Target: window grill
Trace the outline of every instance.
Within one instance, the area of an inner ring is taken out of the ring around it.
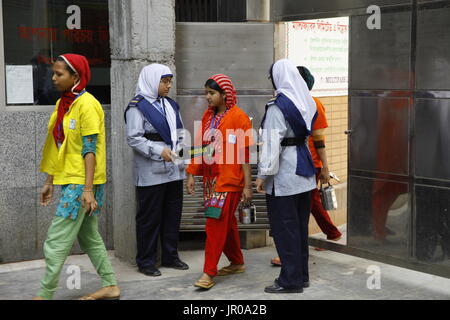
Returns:
[[[243,0],[176,0],[176,4],[175,8],[176,12],[176,21],[179,22],[242,22],[246,20],[247,1]]]

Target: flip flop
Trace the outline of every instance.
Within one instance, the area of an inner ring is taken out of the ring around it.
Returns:
[[[95,299],[94,294],[89,294],[91,295],[87,295],[80,298],[77,300],[103,300],[107,301],[120,300],[120,295],[115,297],[104,297],[96,298]]]
[[[245,272],[245,267],[242,267],[238,269],[229,268],[231,267],[229,265],[228,267],[224,267],[218,271],[217,276],[223,276],[235,274],[239,274]]]
[[[338,236],[338,237],[330,239],[326,239],[332,241],[337,241],[341,239],[342,237],[343,236]]]
[[[211,288],[215,285],[215,282],[213,281],[203,279],[199,279],[194,285],[195,287],[199,287],[200,288],[209,290]]]
[[[79,300],[120,300],[120,291],[118,296],[112,297],[101,296],[98,292],[94,292],[94,293],[89,294],[78,299]]]
[[[280,258],[275,258],[271,259],[271,264],[274,266],[282,266]]]

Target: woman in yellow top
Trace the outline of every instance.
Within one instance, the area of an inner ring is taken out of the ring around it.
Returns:
[[[48,174],[45,184],[40,193],[40,205],[47,206],[51,202],[54,185],[61,185],[61,194],[56,214],[48,231],[47,239],[44,245],[44,253],[46,264],[46,272],[35,300],[52,299],[57,286],[60,272],[76,238],[78,238],[81,249],[88,254],[102,280],[102,289],[80,299],[84,300],[119,299],[120,293],[112,267],[103,241],[98,231],[98,215],[103,204],[104,186],[106,182],[106,156],[104,114],[100,103],[85,89],[90,79],[90,71],[87,59],[82,55],[66,54],[58,57],[53,67],[53,82],[57,90],[62,93],[49,122],[47,138],[44,147],[40,170]]]

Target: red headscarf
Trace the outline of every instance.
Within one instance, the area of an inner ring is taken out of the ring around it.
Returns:
[[[228,76],[222,74],[213,75],[210,79],[214,80],[219,86],[221,89],[225,91],[226,95],[226,105],[227,109],[229,109],[236,105],[237,99],[236,94],[236,90],[231,80]]]
[[[53,130],[53,134],[56,144],[64,142],[65,137],[63,127],[62,125],[64,116],[65,115],[76,98],[77,95],[85,89],[87,85],[90,80],[91,75],[88,60],[84,56],[75,54],[65,54],[61,56],[69,67],[78,74],[80,79],[78,83],[75,84],[71,91],[67,91],[62,93],[60,102],[58,108],[57,119]]]
[[[216,128],[220,125],[220,120],[224,117],[228,110],[232,108],[236,105],[237,101],[236,90],[231,80],[228,76],[222,74],[218,74],[209,78],[208,80],[214,80],[222,90],[224,90],[226,94],[226,110],[224,114],[220,118]],[[204,132],[210,128],[211,122],[215,115],[215,110],[213,106],[209,106],[208,111],[209,114],[206,122],[204,128]]]

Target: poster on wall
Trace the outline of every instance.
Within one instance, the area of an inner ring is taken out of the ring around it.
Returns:
[[[7,104],[33,104],[34,100],[33,89],[33,70],[31,65],[6,65],[6,78],[7,100]]]
[[[296,21],[287,23],[287,36],[286,47],[287,58],[291,60],[298,66],[300,65],[305,66],[309,69],[315,78],[315,84],[311,95],[319,97],[328,96],[341,96],[348,95],[348,87],[349,19],[348,17],[340,17],[327,19]]]

